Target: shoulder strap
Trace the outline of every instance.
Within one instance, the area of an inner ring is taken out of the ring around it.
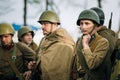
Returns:
[[[4,57],[6,58],[14,72],[15,72],[16,76],[20,76],[20,72],[18,70],[16,66],[13,62],[8,53],[4,53],[3,56]]]
[[[12,55],[12,59],[15,64],[16,56],[16,49],[17,51],[16,43],[14,43],[13,51]]]
[[[36,58],[40,50],[41,46],[42,43],[45,38],[42,38],[39,45],[37,51],[36,49],[36,53],[35,58]]]

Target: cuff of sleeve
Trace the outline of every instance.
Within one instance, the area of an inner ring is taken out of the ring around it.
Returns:
[[[86,55],[92,55],[92,53],[90,49],[88,48],[84,49],[82,49],[83,54]]]

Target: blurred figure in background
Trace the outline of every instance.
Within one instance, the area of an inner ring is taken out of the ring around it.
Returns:
[[[38,47],[37,44],[33,41],[34,33],[28,26],[22,26],[22,27],[18,32],[18,41],[19,41],[26,44],[26,45],[35,51],[39,48]]]
[[[99,27],[97,31],[99,35],[100,35],[105,38],[109,41],[109,49],[107,53],[105,63],[107,63],[105,67],[106,67],[106,72],[105,70],[106,74],[107,80],[110,80],[110,77],[112,69],[113,64],[115,60],[114,61],[115,57],[115,52],[114,52],[116,44],[117,39],[117,35],[116,34],[113,30],[109,29],[105,26],[104,27],[105,15],[102,9],[97,7],[93,7],[89,9],[93,10],[98,14],[100,21]]]

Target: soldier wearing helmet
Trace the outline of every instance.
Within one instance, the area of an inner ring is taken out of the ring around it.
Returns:
[[[106,76],[106,80],[110,80],[110,76],[112,71],[110,70],[112,70],[112,66],[115,58],[114,57],[116,56],[112,56],[116,53],[113,52],[115,48],[117,39],[117,37],[116,33],[112,30],[106,28],[108,27],[104,26],[105,15],[102,9],[97,7],[91,7],[93,8],[89,8],[94,11],[98,14],[98,15],[100,19],[100,23],[98,31],[97,29],[98,34],[105,38],[109,41],[109,50],[108,50],[106,59],[104,64],[106,64],[107,71],[106,69],[105,73],[106,71],[106,75],[104,76]],[[112,80],[114,80],[113,78]]]
[[[18,39],[19,41],[24,43],[29,46],[29,47],[35,51],[36,51],[38,47],[36,43],[33,41],[34,33],[28,26],[23,26],[18,32]]]
[[[0,43],[1,41],[0,48],[0,80],[18,80],[24,76],[20,75],[23,74],[27,69],[27,65],[23,63],[28,62],[30,61],[35,59],[34,58],[35,52],[25,45],[19,42],[18,43],[14,43],[14,41],[12,39],[14,35],[14,33],[15,33],[13,28],[10,24],[6,23],[0,23]],[[27,73],[25,75],[29,76],[27,74]]]
[[[76,70],[74,69],[77,69],[77,71],[75,75],[74,74],[73,79],[76,78],[77,76],[77,80],[82,80],[80,79],[89,80],[106,80],[104,74],[104,70],[103,72],[104,65],[102,64],[105,58],[106,54],[108,50],[109,45],[108,40],[104,38],[97,33],[97,28],[99,28],[99,26],[100,22],[99,17],[95,11],[91,10],[85,10],[81,12],[79,16],[77,21],[77,25],[80,26],[80,29],[83,35],[77,40],[76,47],[76,56],[74,64],[76,64],[76,66],[73,66],[73,75]],[[76,74],[76,77],[75,76]]]
[[[55,13],[51,11],[45,11],[40,17],[38,21],[42,26],[43,34],[46,35],[47,35],[55,31],[54,29],[55,29],[59,28],[57,27],[56,26],[60,25],[60,21],[59,18],[56,13]],[[48,25],[51,24],[50,27],[46,28],[45,29],[44,25]],[[54,25],[55,23],[55,26]]]
[[[102,31],[106,30],[104,31],[106,31],[111,35],[115,37],[117,37],[116,33],[112,30],[111,29],[107,29],[106,25],[105,27],[104,25],[105,15],[102,9],[97,7],[91,7],[93,8],[89,8],[94,11],[98,14],[100,21],[100,26],[99,24],[100,29],[98,31],[99,34],[102,34]]]
[[[60,23],[59,17],[58,16],[55,12],[51,11],[47,10],[49,11],[44,11],[41,15],[38,22],[40,23],[42,27],[43,33],[45,36],[40,43],[40,44],[37,62],[39,64],[35,65],[39,68],[37,70],[43,74],[38,74],[41,76],[42,80],[70,80],[70,76],[71,68],[72,59],[74,55],[73,50],[74,52],[74,44],[75,44],[72,38],[66,30],[58,26]],[[33,63],[32,62],[28,64],[32,66],[29,66],[30,69],[33,65]]]

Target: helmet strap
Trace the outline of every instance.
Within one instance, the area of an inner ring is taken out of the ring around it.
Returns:
[[[89,34],[92,35],[94,34],[95,29],[96,25],[94,25],[93,28]]]
[[[51,34],[53,30],[53,24],[51,24],[50,33],[48,34]]]

